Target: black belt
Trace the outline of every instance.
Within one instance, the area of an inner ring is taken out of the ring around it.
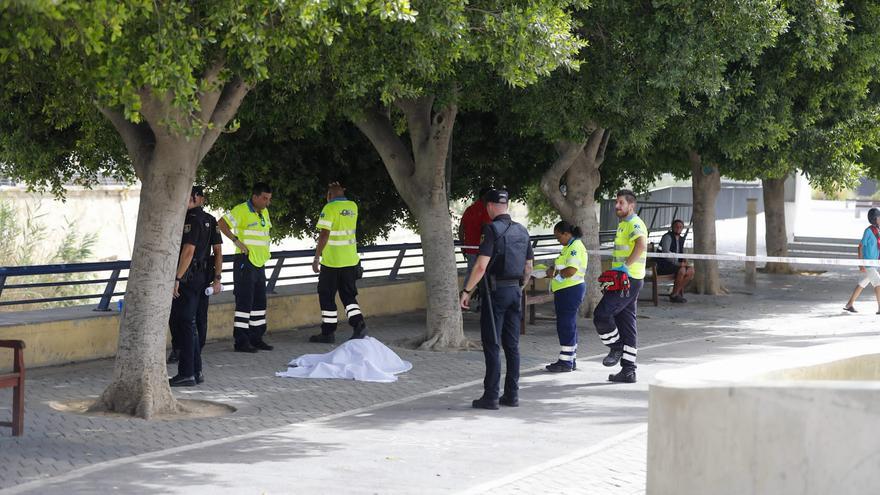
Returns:
[[[494,283],[495,287],[520,287],[520,279],[496,279]]]

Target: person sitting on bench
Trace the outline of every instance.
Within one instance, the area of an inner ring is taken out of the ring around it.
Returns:
[[[657,275],[675,275],[675,279],[672,291],[670,294],[670,301],[674,303],[685,303],[686,299],[682,296],[685,289],[694,276],[694,268],[687,263],[687,260],[683,259],[659,258],[656,264],[656,271]],[[666,253],[683,253],[685,240],[681,233],[684,227],[683,220],[677,219],[672,222],[671,230],[664,234],[660,242],[660,251]]]

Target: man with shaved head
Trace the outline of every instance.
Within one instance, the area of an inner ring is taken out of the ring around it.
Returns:
[[[334,343],[338,319],[336,297],[337,291],[344,306],[348,321],[353,330],[351,339],[360,339],[366,337],[366,324],[356,298],[357,294],[356,280],[361,276],[360,261],[357,251],[356,232],[358,209],[356,203],[346,198],[344,186],[337,182],[331,182],[328,186],[326,198],[327,202],[320,215],[317,226],[320,231],[312,267],[314,272],[319,274],[318,290],[322,321],[320,333],[310,337],[308,341],[318,343]]]

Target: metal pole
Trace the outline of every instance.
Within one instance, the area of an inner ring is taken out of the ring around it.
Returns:
[[[93,311],[110,311],[109,306],[110,299],[115,291],[115,287],[120,274],[120,268],[112,271],[110,278],[105,288],[105,290],[98,305]]]
[[[747,256],[756,256],[756,228],[757,222],[756,218],[757,212],[757,198],[747,198],[747,227],[746,250]],[[756,286],[756,262],[745,262],[745,284],[749,286]]]
[[[275,287],[281,270],[286,259],[286,257],[280,257],[276,262],[269,280],[267,284],[267,293],[275,294]]]
[[[398,275],[399,270],[402,264],[406,250],[405,248],[401,249],[390,272],[388,276],[388,280],[396,280]]]

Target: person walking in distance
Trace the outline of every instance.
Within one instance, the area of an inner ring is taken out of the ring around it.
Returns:
[[[322,322],[320,333],[309,338],[309,342],[322,343],[334,343],[338,320],[338,312],[336,302],[337,291],[345,309],[349,325],[354,329],[350,339],[360,339],[366,337],[367,329],[363,314],[358,303],[356,282],[360,275],[360,260],[357,251],[356,233],[358,213],[358,205],[345,196],[345,190],[337,181],[329,184],[326,196],[327,203],[322,210],[317,226],[320,231],[312,267],[314,272],[319,274],[318,291]]]
[[[513,222],[508,212],[508,193],[504,190],[492,190],[486,196],[488,212],[493,221],[483,227],[483,238],[476,263],[460,295],[460,304],[463,309],[469,309],[471,295],[480,281],[484,279],[485,299],[481,307],[481,337],[486,367],[483,396],[472,401],[472,408],[489,409],[499,409],[499,404],[511,407],[519,406],[518,385],[520,368],[519,341],[521,315],[522,287],[531,274],[534,257],[528,231],[521,224]],[[506,374],[503,393],[499,397],[501,368],[499,348],[499,340],[504,351],[506,363]]]
[[[253,185],[251,198],[245,202],[238,204],[219,221],[220,231],[235,244],[236,248],[234,259],[233,272],[235,303],[234,325],[233,334],[235,343],[233,348],[237,352],[254,353],[260,350],[272,350],[273,346],[267,344],[263,338],[267,324],[267,308],[265,264],[270,258],[270,232],[272,225],[268,207],[271,202],[272,190],[270,186],[262,181]]]
[[[557,361],[546,366],[549,372],[569,372],[576,369],[576,352],[578,344],[577,323],[578,311],[586,292],[585,277],[588,259],[585,247],[581,240],[582,234],[581,229],[565,221],[559,221],[554,228],[554,235],[563,248],[561,253],[547,271],[547,277],[551,277],[551,290],[554,296],[555,311],[557,319],[556,329],[560,345],[560,351]]]
[[[628,289],[605,291],[602,298],[594,311],[594,324],[603,343],[610,348],[608,355],[603,359],[603,366],[612,367],[621,362],[622,370],[616,374],[609,375],[609,382],[636,383],[637,331],[637,305],[638,295],[643,283],[646,265],[647,231],[646,224],[635,214],[636,198],[632,191],[623,189],[616,193],[615,212],[619,222],[613,248],[612,271],[619,272],[617,280],[628,280]]]
[[[875,260],[880,259],[880,211],[876,208],[871,208],[867,213],[869,225],[864,231],[863,235],[858,247],[858,255],[860,259],[871,260]],[[878,309],[877,314],[880,314],[880,273],[877,266],[870,267],[860,266],[859,269],[862,273],[862,277],[844,308],[845,311],[855,313],[857,312],[853,305],[865,287],[869,284],[873,286],[878,305]]]

